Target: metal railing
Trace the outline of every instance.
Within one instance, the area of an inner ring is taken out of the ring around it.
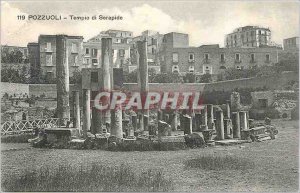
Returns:
[[[1,123],[1,135],[9,135],[27,133],[32,132],[34,128],[55,128],[59,127],[59,119],[57,118],[50,118],[46,119],[41,119],[29,120],[11,121],[7,121],[3,123]]]

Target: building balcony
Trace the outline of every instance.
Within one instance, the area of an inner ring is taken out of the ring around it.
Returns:
[[[271,61],[269,60],[265,60],[265,63],[271,63]]]
[[[179,62],[175,60],[174,60],[171,62],[177,64]]]
[[[188,62],[190,63],[194,63],[196,61],[193,59],[189,59]]]
[[[74,54],[78,54],[78,50],[71,50],[71,53]]]

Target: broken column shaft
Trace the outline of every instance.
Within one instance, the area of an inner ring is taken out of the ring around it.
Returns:
[[[224,126],[223,115],[223,111],[220,110],[216,112],[216,127],[217,139],[219,140],[223,140],[224,138]]]
[[[117,108],[111,111],[111,117],[112,121],[111,128],[111,134],[112,136],[116,136],[118,138],[123,138],[122,123],[122,111],[120,106],[119,108]]]
[[[209,129],[213,129],[214,117],[213,110],[213,106],[212,104],[208,104],[207,107],[207,114],[208,122],[207,120],[208,128]]]
[[[233,133],[233,138],[239,138],[241,137],[240,128],[240,119],[239,112],[233,112],[232,115]]]
[[[206,130],[208,129],[207,124],[207,109],[205,105],[203,109],[201,109],[201,123],[202,123],[201,127],[201,131]]]
[[[66,121],[70,120],[70,116],[69,95],[69,74],[68,57],[67,40],[67,36],[63,35],[57,35],[56,38],[56,63],[57,93],[57,113],[59,120],[60,124],[66,125]]]
[[[102,114],[100,110],[95,107],[93,107],[92,110],[92,133],[94,134],[98,134],[102,133],[102,121],[101,123],[102,118],[102,116],[101,118]]]
[[[246,111],[241,111],[239,112],[240,116],[240,126],[241,130],[248,130],[247,115]]]

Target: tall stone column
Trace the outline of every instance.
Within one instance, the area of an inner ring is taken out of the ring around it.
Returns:
[[[217,139],[219,140],[223,140],[224,138],[224,124],[223,115],[223,111],[220,110],[216,112],[216,125]]]
[[[231,110],[234,112],[239,111],[241,107],[240,100],[240,94],[237,92],[233,92],[232,91],[230,100],[231,102]]]
[[[202,119],[201,121],[202,117],[201,113],[195,113],[195,119],[196,129],[197,131],[201,131]]]
[[[201,127],[201,131],[206,130],[208,129],[207,124],[207,109],[205,105],[203,110],[202,108],[201,111],[201,120],[202,124]]]
[[[170,115],[171,117],[171,127],[172,131],[176,131],[177,130],[178,120],[177,115],[177,111],[175,111]]]
[[[232,124],[231,119],[224,119],[224,135],[225,139],[232,139],[233,137]]]
[[[231,117],[230,105],[230,101],[226,101],[226,115],[227,119],[230,119]]]
[[[241,130],[248,130],[247,116],[245,111],[241,111],[239,112],[240,116],[240,124]]]
[[[102,117],[101,112],[100,110],[93,106],[92,109],[92,133],[94,134],[98,134],[102,133],[102,125],[101,121]]]
[[[233,138],[241,138],[240,127],[240,119],[239,112],[233,112],[232,115],[233,132]]]
[[[137,116],[138,115],[135,114],[131,115],[131,121],[133,128],[133,129],[135,133],[138,127]]]
[[[159,109],[158,108],[157,115],[157,121],[163,120],[163,112]]]
[[[73,91],[73,102],[74,108],[73,106],[74,113],[73,111],[74,120],[73,124],[74,128],[78,128],[79,132],[81,129],[80,111],[79,92],[80,91]]]
[[[101,41],[101,51],[102,71],[102,89],[107,92],[111,92],[112,90],[112,70],[113,66],[112,55],[112,38],[102,38]],[[110,112],[109,110],[104,110],[106,111],[103,111],[104,118],[104,122],[107,123],[107,122],[111,123],[111,119]],[[110,99],[107,98],[105,101],[103,99],[103,104],[110,104]]]
[[[140,89],[141,97],[143,105],[144,104],[146,99],[147,93],[149,92],[148,77],[148,64],[147,59],[148,61],[147,50],[147,41],[137,41],[138,59],[138,74],[139,74],[138,78],[138,82]],[[148,123],[144,124],[145,121],[142,122],[144,123],[140,125],[142,126],[141,130],[148,130]],[[143,115],[142,118],[144,118],[144,114],[145,115],[149,117],[149,110],[147,109],[141,111]]]
[[[111,111],[111,121],[112,119],[111,128],[111,135],[116,136],[118,138],[123,138],[122,121],[122,111],[120,106],[119,108],[115,108],[117,109]]]
[[[192,132],[192,118],[188,115],[183,115],[182,120],[183,124],[184,134],[191,134]]]
[[[91,93],[89,89],[83,89],[83,95],[82,100],[83,98],[83,104],[82,102],[83,106],[83,137],[86,138],[87,136],[87,131],[91,130],[90,129],[91,124],[90,113],[91,109],[90,111],[90,100],[91,96],[90,95]]]
[[[208,122],[207,120],[208,128],[209,129],[213,129],[214,117],[213,110],[213,106],[212,104],[208,104],[207,107],[207,114]]]
[[[57,35],[56,38],[56,63],[57,93],[57,114],[61,125],[66,125],[66,121],[70,120],[70,116],[69,95],[69,72],[68,57],[67,40],[67,36],[65,35]]]

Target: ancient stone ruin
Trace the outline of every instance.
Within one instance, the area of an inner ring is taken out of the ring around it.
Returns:
[[[82,82],[73,93],[69,93],[69,88],[68,57],[65,49],[66,45],[65,36],[57,36],[57,59],[57,103],[58,117],[61,123],[65,127],[42,129],[36,132],[36,138],[29,140],[35,147],[78,148],[104,148],[113,149],[120,145],[124,145],[133,144],[140,147],[149,145],[162,144],[166,145],[171,144],[180,147],[188,147],[192,148],[219,145],[227,145],[266,140],[273,139],[278,132],[275,127],[271,125],[271,120],[267,118],[265,123],[258,124],[254,124],[252,119],[249,118],[249,112],[244,108],[240,101],[239,93],[233,92],[229,100],[224,105],[208,104],[201,104],[200,111],[173,109],[174,110],[164,109],[124,109],[121,104],[116,104],[115,109],[103,110],[99,110],[95,104],[95,95],[101,91],[111,92],[122,91],[122,69],[118,68],[113,68],[112,57],[112,38],[102,38],[102,52],[101,54],[102,68],[94,69],[82,69]],[[144,94],[149,92],[148,77],[147,50],[147,41],[138,41],[134,50],[138,64],[138,86],[142,101],[146,99]],[[109,105],[111,101],[109,97],[105,97],[98,101],[103,105]],[[71,94],[72,98],[72,108],[70,108],[69,98]],[[72,119],[70,116],[70,109],[72,109]],[[220,107],[225,105],[225,109]]]

